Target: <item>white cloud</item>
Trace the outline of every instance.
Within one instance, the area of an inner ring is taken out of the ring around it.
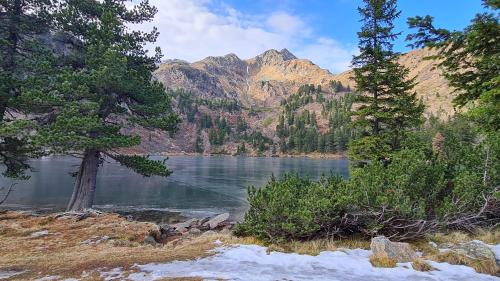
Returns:
[[[350,67],[352,56],[358,53],[358,49],[354,47],[347,47],[334,40],[329,38],[322,37],[317,40],[296,51],[296,56],[307,58],[319,65],[320,67],[328,69],[334,73],[337,73],[349,69]]]
[[[274,32],[281,33],[289,35],[309,35],[311,32],[310,28],[306,25],[300,17],[296,16],[283,12],[277,12],[269,16],[267,20],[267,24]]]
[[[275,11],[267,15],[245,14],[218,1],[208,0],[150,0],[150,3],[157,7],[159,11],[153,22],[141,24],[138,28],[149,31],[155,25],[161,33],[156,45],[160,46],[165,58],[174,58],[186,60],[190,62],[200,60],[208,56],[218,56],[233,53],[244,59],[255,56],[271,48],[278,49],[287,48],[300,57],[309,59],[323,67],[327,68],[334,72],[338,72],[346,69],[351,58],[351,51],[332,39],[324,38],[311,42],[314,32],[301,17],[280,11]]]

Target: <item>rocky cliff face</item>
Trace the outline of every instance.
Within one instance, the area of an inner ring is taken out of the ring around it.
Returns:
[[[190,64],[180,61],[168,61],[161,65],[155,74],[156,78],[170,88],[181,88],[191,91],[195,95],[206,98],[219,98],[234,99],[244,106],[254,106],[275,107],[285,97],[296,92],[299,87],[305,84],[321,85],[327,87],[328,83],[336,78],[329,71],[322,69],[308,60],[297,59],[294,55],[285,49],[280,51],[269,50],[254,58],[247,60],[242,60],[232,53],[222,57],[209,57],[201,61]]]
[[[355,87],[352,77],[352,70],[337,74],[333,74],[305,59],[299,59],[287,50],[280,50],[269,50],[251,59],[243,60],[232,54],[220,57],[208,57],[198,62],[190,63],[179,60],[170,60],[163,63],[155,73],[155,78],[171,89],[183,89],[192,93],[193,97],[211,101],[227,101],[237,103],[240,107],[235,111],[229,111],[224,108],[214,108],[200,104],[194,122],[187,122],[184,114],[180,132],[173,140],[163,134],[152,132],[138,131],[143,137],[144,144],[138,150],[142,152],[194,152],[196,138],[202,138],[205,153],[223,152],[234,153],[238,144],[229,139],[223,146],[215,148],[209,144],[207,131],[200,131],[199,122],[200,114],[209,114],[212,118],[225,117],[231,126],[235,126],[238,116],[247,121],[251,129],[258,130],[271,139],[276,140],[275,129],[281,110],[280,103],[295,93],[303,85],[320,85],[324,95],[332,95],[331,81],[340,81],[344,86]],[[402,55],[399,62],[410,69],[410,77],[415,77],[417,83],[415,90],[426,106],[426,113],[444,117],[454,114],[451,90],[434,61],[423,59],[433,53],[421,48]],[[321,116],[321,104],[312,103],[304,108]],[[319,130],[329,122],[319,116],[318,120]]]

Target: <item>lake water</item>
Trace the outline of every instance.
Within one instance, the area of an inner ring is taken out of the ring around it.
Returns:
[[[246,187],[252,185],[258,187],[263,186],[273,174],[278,177],[287,172],[293,172],[316,179],[334,172],[348,177],[348,160],[325,160],[305,158],[268,158],[215,156],[211,157],[197,156],[173,156],[166,162],[173,173],[169,178],[153,177],[143,177],[114,162],[108,161],[99,170],[95,202],[95,207],[114,209],[119,208],[124,209],[165,210],[181,212],[184,216],[195,217],[230,211],[236,217],[241,216],[247,207]],[[51,157],[32,161],[34,170],[29,181],[20,181],[6,203],[6,207],[63,210],[71,196],[74,179],[70,174],[78,169],[79,159],[68,157]],[[10,182],[5,179],[0,179],[0,186],[4,186]]]

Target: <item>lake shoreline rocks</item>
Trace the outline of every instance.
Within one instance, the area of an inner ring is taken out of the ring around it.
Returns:
[[[200,218],[189,218],[178,215],[173,217],[168,214],[166,219],[158,219],[158,214],[155,215],[156,221],[151,221],[146,215],[137,216],[131,215],[130,212],[109,212],[96,209],[89,209],[81,212],[61,212],[40,214],[32,211],[18,211],[20,213],[36,217],[48,217],[59,220],[63,220],[70,219],[76,221],[84,220],[90,217],[95,217],[109,215],[115,215],[129,222],[146,223],[154,226],[144,238],[144,244],[155,246],[176,243],[178,243],[184,239],[189,239],[196,236],[218,234],[216,233],[231,234],[233,229],[237,221],[232,221],[229,213],[223,213],[213,216],[208,216]],[[95,241],[91,239],[81,243],[90,244],[99,244],[100,242],[110,240],[107,236],[103,240],[98,237],[93,237]],[[37,238],[49,235],[48,230],[44,230],[32,233],[30,237]],[[168,220],[168,223],[163,222]]]
[[[209,235],[214,234],[218,232],[226,234],[230,234],[236,223],[236,222],[229,220],[230,216],[229,213],[223,213],[212,217],[207,217],[200,219],[192,218],[185,221],[172,224],[159,224],[157,230],[152,232],[146,237],[144,242],[147,244],[153,245],[177,243],[187,238],[188,239],[194,236]]]

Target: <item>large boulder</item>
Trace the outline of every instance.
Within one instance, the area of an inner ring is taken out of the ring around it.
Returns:
[[[488,261],[495,265],[496,261],[496,257],[494,253],[489,246],[484,243],[480,241],[475,240],[470,242],[460,243],[452,246],[449,250],[461,255],[477,260]]]
[[[230,216],[229,213],[223,213],[211,219],[204,224],[204,226],[208,226],[211,229],[215,229],[219,227],[224,225],[228,220]]]
[[[189,232],[187,231],[192,227],[197,225],[198,224],[198,220],[193,218],[184,222],[173,224],[170,226],[172,227],[177,231],[181,233]]]
[[[383,236],[380,236],[372,238],[370,247],[372,251],[374,256],[385,256],[394,261],[399,262],[410,262],[417,258],[417,256],[415,252],[408,243],[396,242],[391,241],[387,238]]]

